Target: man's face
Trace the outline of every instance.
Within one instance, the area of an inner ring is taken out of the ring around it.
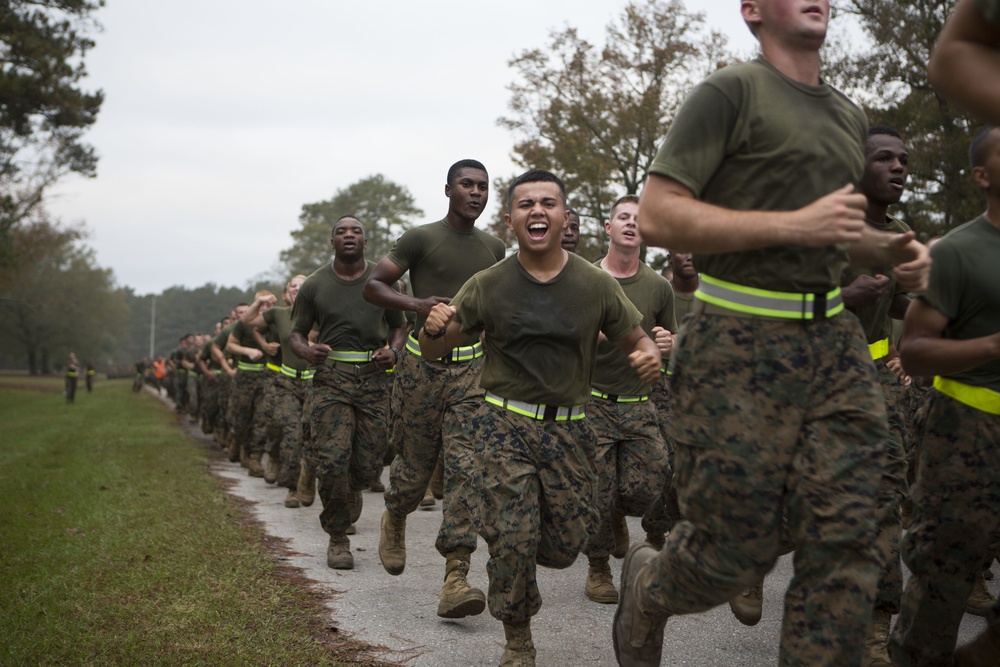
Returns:
[[[870,200],[880,205],[887,206],[897,203],[902,196],[908,175],[908,154],[901,139],[891,135],[877,134],[869,137],[866,142],[865,159],[865,166],[860,185],[862,193]]]
[[[578,215],[574,212],[569,214],[568,222],[563,231],[561,243],[562,248],[570,252],[575,253],[580,239],[580,220]]]
[[[504,216],[508,226],[516,235],[520,252],[539,255],[560,249],[564,228],[568,223],[568,215],[559,186],[552,182],[530,182],[518,185],[514,191],[511,212]]]
[[[638,220],[639,204],[631,202],[625,202],[620,204],[613,210],[611,219],[605,223],[605,229],[609,236],[611,244],[620,248],[629,249],[639,247],[642,242],[638,228]]]
[[[973,167],[973,178],[977,185],[989,194],[996,192],[1000,186],[1000,128],[993,128],[986,139],[987,143],[985,157],[981,166]]]
[[[367,241],[365,237],[365,231],[360,222],[352,218],[345,218],[336,224],[331,241],[336,256],[343,259],[352,259],[363,256]]]
[[[696,276],[697,272],[694,266],[691,253],[673,252],[670,255],[670,264],[673,274],[681,278],[692,278]]]
[[[184,347],[189,347],[195,344],[195,340],[196,340],[194,335],[189,335],[184,338],[183,343]]]
[[[304,281],[301,277],[296,276],[290,280],[286,287],[284,295],[285,296],[285,300],[289,306],[293,305],[296,297],[301,286]]]
[[[741,9],[743,17],[747,22],[758,26],[758,36],[761,30],[769,34],[783,39],[787,43],[806,44],[820,48],[826,36],[830,10],[829,0],[742,0]]]
[[[233,312],[234,312],[234,321],[242,318],[245,314],[249,306],[242,305],[235,308]]]
[[[474,222],[482,214],[488,201],[489,190],[488,175],[484,170],[466,167],[459,170],[452,182],[446,185],[445,194],[450,199],[449,210],[460,218],[467,221]]]

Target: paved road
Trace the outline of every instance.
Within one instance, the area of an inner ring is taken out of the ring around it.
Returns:
[[[384,507],[381,494],[364,492],[364,509],[350,544],[355,556],[355,570],[335,572],[325,565],[327,537],[318,524],[319,500],[309,508],[288,509],[283,506],[286,491],[249,476],[239,465],[222,461],[211,464],[212,473],[233,482],[230,492],[251,502],[252,509],[270,534],[288,541],[288,547],[297,554],[288,558],[288,564],[302,569],[306,576],[339,592],[332,604],[333,623],[363,641],[390,649],[384,657],[415,667],[453,667],[496,666],[499,662],[504,642],[502,625],[488,614],[459,620],[447,620],[436,617],[437,598],[444,572],[444,561],[433,546],[441,518],[440,503],[429,511],[419,510],[410,516],[407,526],[408,559],[405,572],[397,578],[386,574],[378,559],[379,520]],[[664,664],[695,667],[756,667],[776,664],[783,592],[791,575],[791,560],[786,556],[765,581],[764,616],[759,624],[751,629],[738,623],[725,605],[703,614],[670,619],[664,641]],[[587,561],[582,557],[571,567],[562,571],[539,568],[539,582],[544,606],[532,625],[539,667],[564,667],[568,665],[615,665],[610,635],[614,606],[594,604],[583,595]],[[487,586],[485,544],[481,541],[473,557],[469,581],[485,590]],[[959,643],[966,642],[986,626],[984,620],[966,614]],[[641,535],[637,519],[629,519],[632,535]],[[612,560],[612,570],[618,583],[621,561]],[[989,583],[994,594],[1000,593],[1000,579]],[[206,438],[188,426],[190,437]]]

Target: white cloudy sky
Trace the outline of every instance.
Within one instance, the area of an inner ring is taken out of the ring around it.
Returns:
[[[276,265],[279,251],[289,246],[302,204],[330,198],[337,189],[377,172],[408,187],[430,221],[447,212],[443,191],[446,168],[458,158],[479,158],[493,174],[512,174],[510,133],[496,125],[496,118],[507,113],[508,85],[514,77],[506,62],[522,49],[546,46],[549,32],[571,24],[588,40],[602,45],[605,26],[622,12],[626,0],[520,0],[459,2],[440,0],[384,0],[378,3],[335,0],[110,0],[97,16],[104,28],[87,58],[87,89],[101,88],[107,95],[96,125],[87,136],[100,155],[97,179],[70,179],[60,186],[49,208],[65,222],[85,221],[99,265],[113,269],[118,281],[144,295],[175,285],[196,286],[209,282],[241,286]],[[709,22],[730,38],[730,48],[747,54],[755,43],[740,19],[737,0],[688,0],[688,8],[705,12]]]

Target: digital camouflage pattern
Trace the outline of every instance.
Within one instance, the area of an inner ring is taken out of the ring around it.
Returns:
[[[204,433],[211,434],[215,432],[220,420],[220,387],[224,373],[220,374],[213,374],[214,379],[202,378],[199,391],[200,401],[201,426]]]
[[[904,419],[901,407],[904,387],[902,381],[885,365],[884,360],[877,360],[875,364],[888,415],[889,437],[886,443],[886,462],[882,472],[879,494],[880,513],[878,523],[878,541],[883,567],[878,584],[875,607],[891,614],[898,614],[903,581],[900,554],[900,541],[902,537],[901,509],[903,500],[908,496],[905,453],[903,449],[904,431]]]
[[[279,375],[275,381],[273,391],[273,418],[272,423],[276,429],[276,439],[278,443],[280,466],[277,485],[291,489],[296,489],[300,471],[300,462],[302,457],[303,427],[302,420],[304,403],[312,381]]]
[[[713,608],[762,580],[782,551],[782,515],[787,512],[788,529],[796,546],[795,573],[786,592],[779,664],[838,667],[860,664],[882,559],[876,543],[877,495],[888,435],[884,402],[870,354],[857,319],[847,313],[815,324],[699,313],[687,320],[672,354],[673,435],[676,441],[675,480],[682,517],[667,537],[666,546],[639,573],[640,607],[651,615],[696,613]]]
[[[601,513],[594,537],[587,543],[584,553],[591,558],[608,558],[614,549],[615,543],[609,511],[614,506],[628,516],[642,516],[658,498],[670,473],[666,446],[661,437],[656,409],[650,401],[620,403],[595,397],[586,405],[587,419],[596,437],[595,462],[598,479],[598,507]]]
[[[319,495],[323,505],[320,522],[324,530],[332,536],[344,536],[351,523],[349,501],[352,494],[368,488],[381,469],[387,437],[386,415],[388,392],[387,374],[378,371],[357,377],[325,365],[317,369],[311,389],[307,394],[303,411],[309,422],[310,436],[304,446],[305,455],[317,478]]]
[[[264,448],[254,449],[257,444],[253,438],[256,419],[256,410],[265,388],[267,379],[263,371],[247,371],[239,370],[234,378],[232,412],[231,411],[233,436],[240,451],[249,454],[262,453]]]
[[[489,547],[490,557],[487,567],[490,582],[487,600],[491,615],[504,622],[526,622],[537,613],[542,603],[536,580],[536,565],[563,569],[571,565],[596,528],[599,517],[596,503],[597,479],[593,467],[593,455],[596,439],[588,419],[564,422],[536,421],[482,401],[472,421],[482,468],[482,535]]]
[[[911,490],[914,502],[913,519],[902,545],[903,560],[912,573],[903,595],[900,616],[890,639],[890,653],[897,667],[951,665],[959,627],[975,578],[992,555],[991,534],[1000,528],[1000,416],[979,411],[932,390],[923,438],[919,446],[916,484]],[[1000,606],[998,602],[987,619],[992,633],[1000,637]]]
[[[470,429],[473,416],[483,402],[484,391],[478,386],[483,357],[466,362],[448,364],[426,361],[404,349],[397,364],[391,402],[391,444],[397,454],[390,467],[390,484],[385,494],[385,506],[394,517],[401,518],[416,510],[425,493],[439,456],[444,456],[444,495],[441,525],[435,546],[443,556],[462,547],[474,552],[479,524],[479,493],[475,483],[477,472],[475,445]]]

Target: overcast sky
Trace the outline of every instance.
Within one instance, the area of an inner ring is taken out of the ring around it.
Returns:
[[[194,287],[208,283],[242,286],[276,266],[280,250],[289,247],[302,205],[330,198],[338,189],[377,172],[409,188],[428,221],[442,218],[448,207],[443,192],[446,168],[461,157],[479,158],[493,175],[513,174],[511,134],[495,124],[506,113],[513,72],[506,64],[516,52],[547,45],[549,32],[571,24],[591,43],[604,44],[604,27],[623,11],[625,0],[385,1],[377,3],[336,0],[110,0],[96,15],[103,27],[86,59],[89,76],[83,87],[104,90],[105,100],[96,124],[87,136],[100,155],[97,179],[70,178],[59,187],[48,208],[66,223],[85,222],[100,265],[114,270],[118,283],[144,295],[178,285]],[[686,6],[705,13],[710,23],[730,38],[730,49],[749,54],[755,43],[740,18],[737,0],[702,0]],[[493,192],[485,221],[498,198]]]

